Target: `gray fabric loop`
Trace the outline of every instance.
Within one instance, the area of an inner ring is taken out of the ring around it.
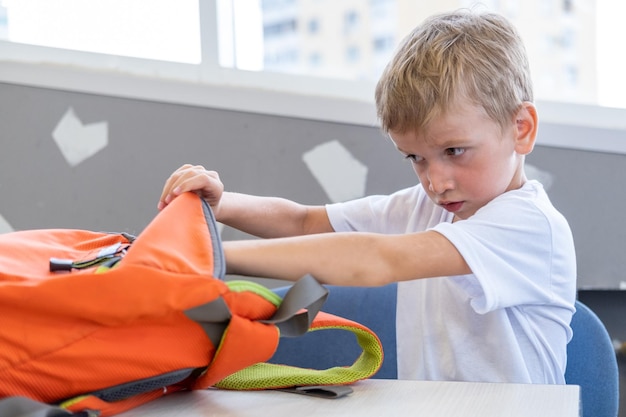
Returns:
[[[333,399],[341,398],[353,393],[353,389],[351,387],[342,385],[332,385],[328,386],[300,386],[289,388],[282,388],[277,390],[281,391],[322,398]]]
[[[231,318],[231,314],[227,305],[223,299],[220,297],[212,301],[185,311],[185,315],[192,320],[196,321],[203,329],[215,347],[219,345],[224,331],[228,325]]]
[[[271,319],[260,321],[264,323],[275,324],[279,329],[281,333],[281,337],[296,337],[305,334],[308,330],[313,320],[325,302],[328,295],[328,290],[318,282],[315,278],[310,275],[306,275],[296,282],[294,284],[285,295],[281,304],[276,312]]]

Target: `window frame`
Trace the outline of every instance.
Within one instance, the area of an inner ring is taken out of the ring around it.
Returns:
[[[168,62],[21,44],[0,40],[0,82],[110,96],[213,108],[375,127],[378,126],[373,97],[375,81],[349,81],[290,74],[248,71],[221,67],[219,63],[217,17],[215,0],[199,2],[200,27],[202,63],[198,65]],[[548,101],[537,101],[541,123],[626,131],[626,109],[571,103]],[[569,138],[540,136],[537,145],[620,154],[626,154],[626,140],[574,142]]]

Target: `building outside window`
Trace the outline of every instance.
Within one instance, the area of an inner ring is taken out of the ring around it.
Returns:
[[[281,74],[306,75],[338,80],[376,80],[401,39],[422,19],[436,12],[468,7],[499,12],[511,19],[525,39],[538,99],[598,105],[626,107],[626,89],[621,71],[626,65],[626,57],[619,53],[626,28],[620,17],[626,15],[626,3],[607,0],[421,0],[183,0],[174,1],[158,0],[0,0],[0,38],[17,45],[32,45],[188,65],[216,65],[206,60],[215,59],[201,47],[213,34],[202,33],[207,11],[216,22],[219,51],[219,65],[224,68]]]

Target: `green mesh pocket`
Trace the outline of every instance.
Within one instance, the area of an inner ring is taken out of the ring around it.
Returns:
[[[312,329],[309,331],[318,331],[328,329],[337,329],[353,332],[363,350],[361,354],[351,366],[330,368],[322,370],[309,369],[277,364],[261,363],[250,366],[229,376],[218,382],[215,386],[222,389],[243,390],[251,390],[320,385],[338,385],[351,383],[368,378],[375,374],[383,363],[383,351],[379,339],[372,333],[359,328],[338,325]]]

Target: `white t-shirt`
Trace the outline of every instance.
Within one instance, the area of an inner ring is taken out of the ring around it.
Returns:
[[[566,361],[566,346],[572,335],[569,325],[574,309],[576,290],[576,265],[573,238],[567,221],[552,205],[541,184],[536,181],[528,181],[522,188],[508,192],[494,199],[468,219],[452,223],[453,215],[433,203],[420,185],[405,189],[388,196],[372,196],[344,203],[331,204],[326,207],[334,231],[363,231],[392,234],[412,233],[432,229],[442,234],[453,243],[465,259],[473,273],[469,275],[423,279],[398,283],[397,318],[396,318],[398,377],[404,379],[563,384]]]

